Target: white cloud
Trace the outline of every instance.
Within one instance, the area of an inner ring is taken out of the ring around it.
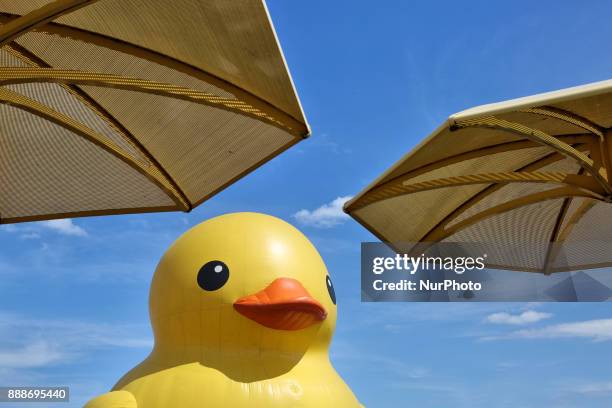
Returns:
[[[589,339],[595,341],[608,341],[612,340],[612,319],[600,319],[596,320],[591,320],[568,323],[552,325],[536,329],[526,329],[515,331],[506,335],[500,336],[483,338],[483,340],[518,339],[546,339],[569,338],[576,338]]]
[[[69,356],[58,350],[46,342],[42,341],[35,341],[19,348],[7,350],[0,350],[0,366],[4,368],[30,368],[46,366],[65,359]]]
[[[552,314],[548,313],[535,311],[531,310],[528,310],[516,315],[503,312],[490,314],[486,317],[486,321],[490,323],[496,324],[519,325],[523,325],[538,322],[552,317]]]
[[[315,146],[320,147],[326,150],[330,151],[335,154],[349,154],[352,152],[350,148],[343,147],[335,141],[332,140],[327,134],[323,133],[324,134],[317,135],[311,139],[311,146]]]
[[[144,325],[92,323],[72,320],[48,319],[32,319],[22,315],[4,313],[0,312],[0,332],[11,333],[10,337],[0,338],[0,367],[16,369],[26,369],[66,363],[75,357],[94,352],[99,349],[114,348],[150,348],[153,344],[148,326]]]
[[[574,392],[582,394],[591,395],[603,395],[612,394],[612,382],[601,382],[597,383],[587,384],[577,387]]]
[[[2,224],[4,225],[0,225],[0,231],[4,231],[9,233],[13,233],[18,231],[18,229],[15,225],[11,224]]]
[[[72,219],[60,219],[56,220],[42,221],[44,222],[39,223],[44,227],[57,232],[61,234],[75,236],[87,236],[87,232],[81,227],[73,223]]]
[[[20,233],[20,239],[37,239],[41,238],[40,232],[44,229],[50,230],[60,234],[83,237],[88,235],[86,230],[76,224],[70,219],[59,219],[32,223],[27,223],[19,225],[8,224],[4,225],[0,225],[0,230],[9,233]]]
[[[344,196],[337,198],[331,202],[323,205],[313,210],[302,209],[293,215],[297,221],[305,225],[321,228],[329,228],[337,225],[348,219],[349,217],[342,209],[344,203],[351,199],[351,196]]]

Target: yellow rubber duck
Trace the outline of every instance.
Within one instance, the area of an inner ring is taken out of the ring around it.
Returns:
[[[281,219],[257,213],[234,213],[211,219],[189,230],[172,245],[160,261],[152,281],[149,306],[155,342],[152,352],[146,359],[121,378],[112,391],[90,401],[85,408],[101,408],[304,407],[361,407],[358,401],[330,363],[328,352],[337,317],[335,293],[325,265],[316,249],[302,233]]]

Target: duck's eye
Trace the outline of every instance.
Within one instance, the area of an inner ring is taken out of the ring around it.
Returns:
[[[336,304],[336,297],[334,288],[331,280],[329,276],[326,276],[326,284],[328,291],[330,297],[334,305]]]
[[[229,280],[229,268],[223,262],[215,260],[206,263],[200,270],[197,278],[199,287],[207,291],[214,291],[219,289]]]

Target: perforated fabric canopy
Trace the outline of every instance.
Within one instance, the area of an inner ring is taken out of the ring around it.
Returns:
[[[26,1],[0,0],[0,224],[76,216],[177,210],[188,211],[307,136],[309,131],[264,2],[260,0],[30,0]]]
[[[448,242],[475,243],[488,253],[488,266],[515,270],[547,273],[612,265],[612,205],[610,201],[612,190],[612,80],[474,108],[450,116],[448,120],[411,152],[345,205],[345,211],[382,240],[391,243],[413,243],[412,248],[424,248],[423,243]]]

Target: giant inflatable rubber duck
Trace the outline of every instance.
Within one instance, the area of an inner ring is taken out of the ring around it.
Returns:
[[[254,213],[234,213],[211,219],[189,230],[172,245],[160,261],[152,281],[149,306],[155,342],[152,352],[145,360],[122,377],[112,391],[90,401],[85,408],[101,408],[304,407],[360,407],[358,401],[330,363],[328,352],[336,321],[336,299],[333,286],[325,265],[318,252],[305,236],[286,222],[270,216]]]

